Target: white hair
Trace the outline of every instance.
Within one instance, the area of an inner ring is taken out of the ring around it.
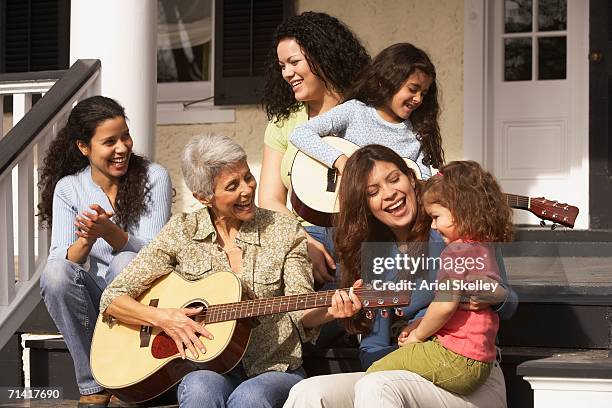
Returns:
[[[225,169],[246,160],[247,156],[245,151],[240,145],[230,138],[223,135],[212,133],[204,135],[197,135],[190,139],[183,151],[181,167],[184,179],[186,184],[191,191],[206,199],[212,198],[214,191],[214,186],[217,176]]]

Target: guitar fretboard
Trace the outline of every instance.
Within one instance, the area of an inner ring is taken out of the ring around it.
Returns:
[[[326,291],[262,299],[249,300],[240,302],[215,305],[209,306],[203,313],[205,322],[209,324],[219,322],[267,315],[326,306],[330,306],[333,295],[336,291]]]
[[[209,306],[200,314],[204,316],[204,322],[208,324],[213,323],[252,317],[262,316],[293,311],[322,307],[330,307],[335,290],[324,291],[302,294],[251,300]],[[393,304],[398,302],[393,299],[385,301],[383,300],[381,291],[363,288],[353,290],[362,302],[377,303],[381,305],[385,303]],[[341,289],[348,292],[350,289]]]
[[[504,193],[508,205],[514,208],[521,209],[529,209],[529,206],[530,198],[526,196],[510,194]]]

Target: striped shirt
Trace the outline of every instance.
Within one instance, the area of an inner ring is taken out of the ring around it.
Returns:
[[[91,176],[91,168],[89,166],[75,174],[66,176],[59,180],[55,187],[53,201],[53,210],[51,243],[49,259],[66,258],[68,248],[75,242],[77,229],[74,223],[77,215],[87,211],[91,212],[90,205],[97,204],[107,211],[113,211],[112,205],[101,187],[94,182]],[[156,163],[150,163],[147,176],[149,180],[151,201],[147,212],[141,216],[139,221],[128,230],[128,241],[121,251],[130,251],[137,252],[150,241],[154,238],[170,218],[172,195],[172,188],[170,176],[166,169]],[[93,275],[102,288],[106,286],[104,278],[111,261],[117,253],[104,239],[98,239],[93,246],[84,267]]]

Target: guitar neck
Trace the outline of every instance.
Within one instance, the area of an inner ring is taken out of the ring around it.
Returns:
[[[513,208],[519,209],[530,210],[530,198],[526,196],[511,194],[504,193],[506,200],[507,204]]]
[[[207,324],[239,319],[255,317],[308,309],[320,307],[330,307],[335,290],[325,291],[294,295],[250,300],[239,302],[214,305],[209,306],[202,314],[204,315],[204,320]]]

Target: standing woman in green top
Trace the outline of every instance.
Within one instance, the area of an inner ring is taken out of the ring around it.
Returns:
[[[297,150],[288,140],[295,127],[311,118],[324,113],[344,101],[346,94],[357,78],[370,62],[370,55],[349,28],[337,19],[324,13],[306,12],[290,18],[276,28],[274,43],[266,69],[263,102],[269,121],[264,138],[264,151],[260,182],[259,206],[291,215],[286,204],[290,183],[288,174]],[[333,240],[324,227],[304,225],[308,235],[308,253],[313,263],[314,280],[319,285],[336,280],[327,271],[328,267],[332,269],[336,268],[333,258]]]

